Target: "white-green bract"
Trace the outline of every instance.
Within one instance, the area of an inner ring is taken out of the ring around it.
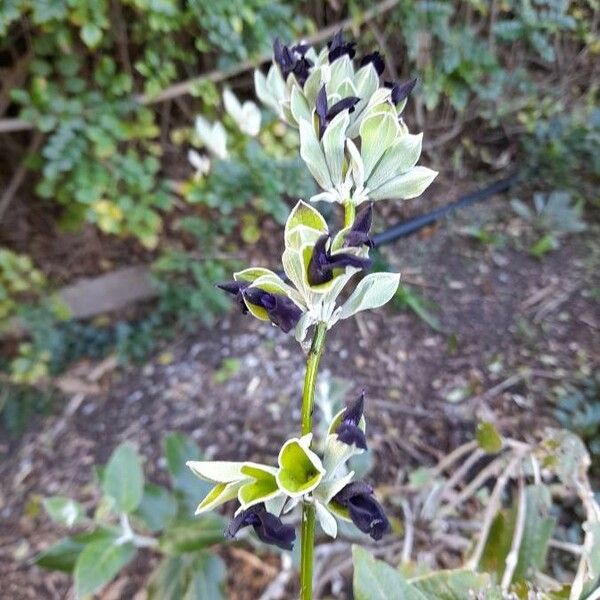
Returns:
[[[336,414],[330,423],[324,445],[323,456],[318,456],[311,448],[312,434],[287,440],[282,446],[278,456],[277,466],[273,466],[248,462],[208,461],[188,461],[187,466],[200,478],[213,484],[213,488],[199,504],[196,511],[197,515],[213,510],[226,502],[236,499],[240,503],[236,514],[262,503],[269,513],[278,517],[282,514],[290,512],[301,502],[314,504],[317,516],[323,531],[332,537],[337,535],[337,519],[351,521],[347,511],[333,501],[334,496],[352,481],[355,472],[348,470],[347,463],[352,457],[365,451],[353,444],[349,445],[339,440],[335,430],[343,415],[345,409]],[[366,424],[363,416],[358,425],[364,433]]]

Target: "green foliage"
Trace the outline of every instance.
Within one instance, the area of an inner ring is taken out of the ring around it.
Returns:
[[[573,431],[586,442],[592,456],[593,465],[596,469],[600,468],[600,376],[596,375],[585,380],[579,386],[569,386],[560,396],[555,414],[562,426]]]
[[[551,504],[550,493],[544,485],[531,485],[525,489],[526,507],[523,536],[519,550],[518,560],[513,577],[513,582],[520,582],[531,580],[537,571],[542,569],[544,565],[549,541],[554,528],[554,519],[548,516]],[[510,550],[514,534],[517,511],[516,503],[509,509],[498,513],[493,522],[479,566],[484,571],[497,574],[499,580],[506,569],[506,558]]]
[[[597,189],[594,183],[600,176],[600,109],[594,108],[596,92],[590,92],[588,102],[590,106],[571,111],[567,111],[560,100],[551,100],[549,116],[543,112],[544,108],[536,107],[529,112],[521,113],[520,118],[527,130],[527,135],[522,137],[521,144],[527,157],[525,172],[527,182],[536,189],[550,190],[557,189],[569,190],[577,199],[596,203]]]
[[[581,219],[583,207],[581,202],[573,203],[569,192],[555,191],[545,196],[539,192],[534,194],[534,210],[516,198],[511,201],[511,205],[516,214],[530,223],[541,236],[530,249],[531,254],[538,258],[559,246],[559,236],[569,233],[576,233],[586,230],[586,225]]]
[[[488,575],[475,573],[467,570],[439,571],[429,575],[408,580],[397,570],[383,562],[374,559],[372,553],[357,546],[353,546],[354,577],[353,582],[354,599],[359,600],[463,600],[469,597],[482,597],[475,594],[485,593],[485,598],[502,598],[502,594],[495,596],[500,592],[493,589]]]
[[[11,42],[12,25],[21,18],[30,18],[33,57],[29,64],[28,88],[12,90],[12,98],[21,108],[21,116],[47,135],[41,156],[30,165],[40,170],[42,178],[36,189],[40,196],[60,203],[63,207],[62,223],[66,227],[74,227],[85,221],[96,224],[104,233],[135,236],[147,248],[156,248],[162,226],[162,213],[170,209],[172,200],[160,172],[161,147],[155,142],[159,132],[153,112],[134,99],[134,92],[143,90],[149,96],[155,95],[178,78],[183,78],[198,61],[198,53],[218,56],[218,66],[226,67],[266,51],[275,34],[291,38],[293,26],[304,24],[303,19],[294,20],[291,8],[283,3],[263,0],[206,3],[193,1],[182,7],[171,1],[123,0],[116,2],[82,0],[31,3],[25,0],[15,0],[0,7],[0,49]]]
[[[193,442],[181,434],[171,434],[165,438],[168,469],[172,477],[175,493],[162,486],[144,482],[141,459],[132,443],[125,442],[114,450],[105,468],[98,469],[100,487],[104,494],[92,517],[87,517],[88,509],[72,499],[64,497],[47,498],[43,504],[53,521],[67,527],[84,526],[86,531],[72,535],[59,541],[36,557],[36,563],[43,568],[71,573],[74,577],[76,598],[84,598],[100,590],[131,562],[139,551],[148,548],[165,556],[150,578],[148,592],[150,598],[191,598],[224,598],[225,569],[222,560],[209,549],[222,540],[224,524],[220,517],[214,516],[191,519],[193,510],[181,492],[188,485],[185,473],[197,481],[185,465],[189,450],[195,453]]]

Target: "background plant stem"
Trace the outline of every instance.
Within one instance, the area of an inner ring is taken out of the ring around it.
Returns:
[[[321,357],[323,352],[327,329],[327,323],[321,322],[317,324],[308,357],[304,384],[301,414],[301,431],[302,435],[312,432],[312,415],[314,407],[314,400],[316,380]],[[301,600],[312,600],[313,551],[314,547],[315,513],[314,505],[304,504],[301,531],[301,542],[300,595]]]

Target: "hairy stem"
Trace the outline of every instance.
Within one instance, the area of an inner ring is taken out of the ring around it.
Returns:
[[[303,392],[301,415],[301,429],[302,435],[312,432],[312,415],[314,407],[314,399],[317,374],[326,336],[327,323],[321,322],[317,324],[308,357]],[[313,551],[314,547],[315,515],[315,505],[304,503],[303,508],[301,531],[300,600],[312,600]]]

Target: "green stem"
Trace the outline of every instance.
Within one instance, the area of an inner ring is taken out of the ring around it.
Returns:
[[[303,393],[301,415],[301,429],[302,435],[312,432],[312,416],[314,405],[315,387],[320,360],[323,352],[327,329],[327,323],[319,322],[316,327],[307,362]],[[313,505],[304,504],[303,509],[301,531],[301,541],[300,600],[312,600],[313,557],[315,522],[315,509]]]
[[[355,205],[349,201],[344,204],[344,227],[348,227],[352,225],[355,219],[356,209]]]

